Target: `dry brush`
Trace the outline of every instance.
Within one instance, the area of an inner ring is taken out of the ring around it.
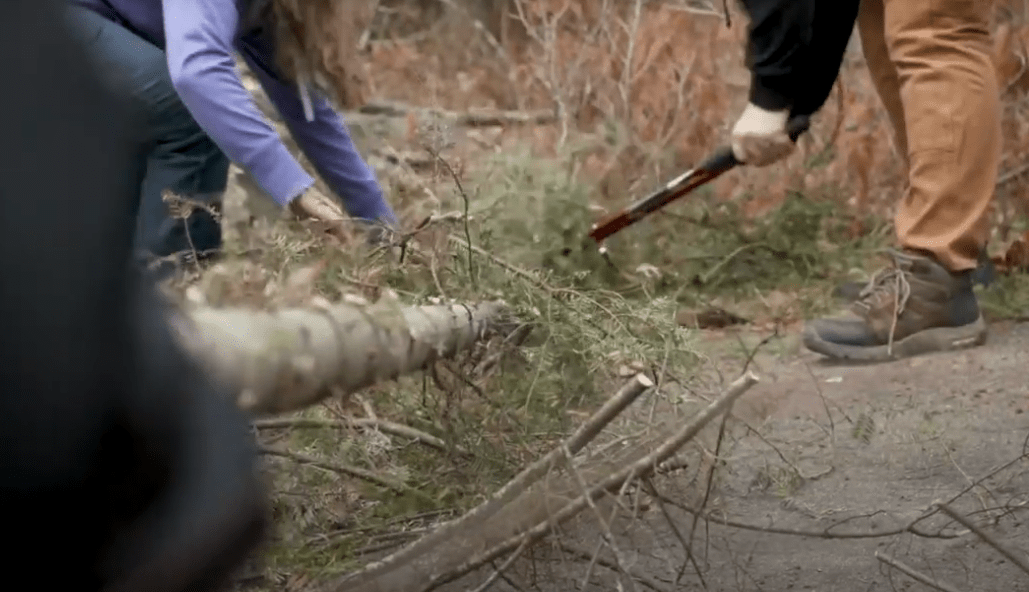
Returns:
[[[725,392],[694,415],[684,424],[628,449],[617,459],[578,456],[588,444],[643,393],[654,387],[654,383],[641,374],[632,378],[566,440],[525,469],[483,503],[460,517],[440,526],[403,549],[342,578],[324,589],[333,592],[429,592],[466,576],[492,562],[505,560],[478,589],[484,590],[530,547],[585,510],[592,509],[601,523],[606,523],[597,509],[597,501],[605,497],[615,499],[644,482],[715,419],[729,411],[736,400],[759,381],[753,373],[748,372],[729,386]],[[617,545],[606,526],[605,541],[615,555],[617,564],[624,570]],[[639,576],[627,574],[633,582]]]

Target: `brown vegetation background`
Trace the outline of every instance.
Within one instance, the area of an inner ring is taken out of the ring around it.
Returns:
[[[697,162],[722,142],[745,97],[748,79],[742,56],[747,16],[733,3],[656,0],[377,0],[377,12],[361,41],[367,95],[423,106],[460,110],[487,108],[513,110],[554,109],[558,116],[556,125],[506,129],[497,141],[530,141],[537,157],[557,156],[583,135],[599,141],[576,147],[578,176],[595,184],[596,205],[610,209],[650,189],[655,182]],[[852,233],[862,233],[867,215],[888,219],[905,183],[891,141],[892,132],[869,78],[856,38],[847,56],[841,78],[800,151],[785,167],[743,171],[722,178],[713,189],[717,198],[742,200],[746,214],[757,215],[779,204],[789,191],[829,193],[853,215]],[[1029,80],[1026,64],[1026,1],[999,2],[995,9],[996,63],[1004,93],[1005,156],[996,201],[997,244],[1010,242],[1015,221],[1022,217],[1027,198],[1023,176],[1029,141],[1025,95]]]

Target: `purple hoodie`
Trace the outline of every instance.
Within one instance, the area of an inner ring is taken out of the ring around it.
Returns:
[[[339,195],[351,216],[395,224],[394,213],[385,201],[374,173],[358,153],[340,117],[325,100],[312,93],[313,121],[308,121],[295,83],[279,76],[274,65],[271,40],[259,27],[246,27],[253,0],[69,0],[124,26],[166,51],[173,86],[193,117],[233,162],[246,169],[276,202],[285,206],[315,182],[290,153],[273,128],[267,123],[242,84],[235,67],[233,53],[238,52],[257,77],[272,103],[277,107],[295,140],[333,191]]]

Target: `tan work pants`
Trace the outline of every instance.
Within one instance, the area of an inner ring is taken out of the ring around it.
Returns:
[[[864,53],[874,84],[894,126],[897,150],[904,156],[909,181],[894,221],[901,247],[929,252],[952,271],[973,269],[988,237],[988,211],[993,197],[1001,153],[1000,104],[998,83],[993,63],[989,21],[993,0],[862,0],[858,23]]]

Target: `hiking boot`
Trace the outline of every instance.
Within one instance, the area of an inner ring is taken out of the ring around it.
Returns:
[[[983,344],[986,338],[986,325],[980,313],[976,297],[972,289],[972,271],[952,273],[930,257],[910,252],[890,251],[892,265],[878,272],[860,292],[852,305],[853,316],[814,320],[804,328],[803,343],[809,350],[832,358],[868,361],[883,361],[932,352],[966,348]]]
[[[996,269],[992,261],[984,249],[981,255],[976,269],[972,272],[971,277],[973,285],[979,285],[987,289],[996,279]],[[839,284],[833,291],[833,297],[846,302],[853,302],[859,299],[861,291],[865,288],[868,282],[854,281],[850,281]]]

